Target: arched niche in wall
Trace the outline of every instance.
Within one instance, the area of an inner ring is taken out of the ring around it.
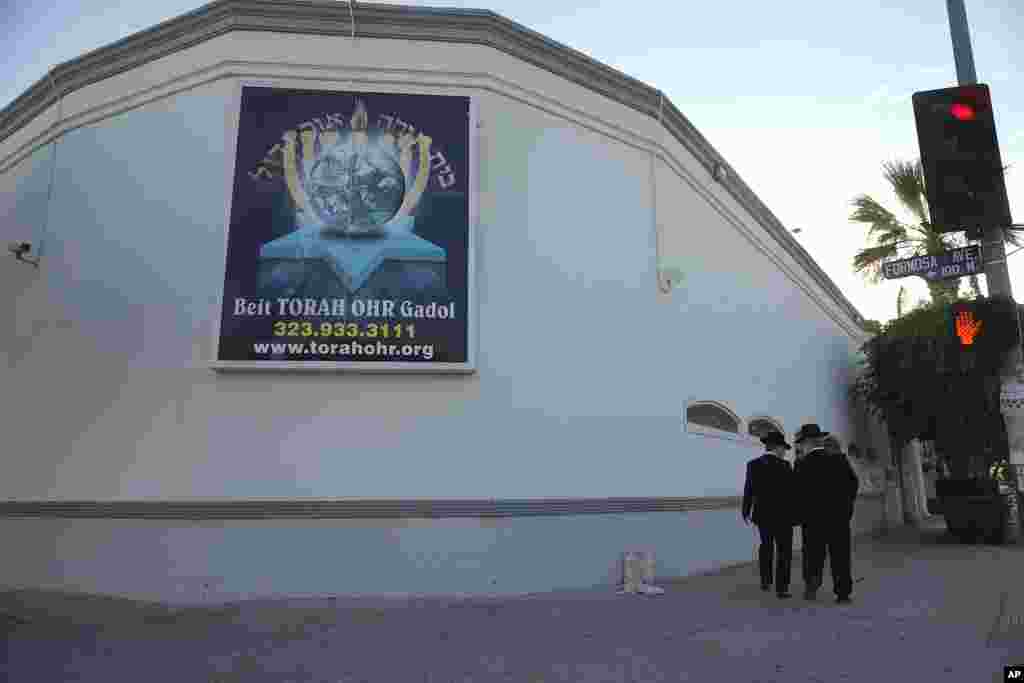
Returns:
[[[743,421],[737,414],[721,402],[708,400],[689,400],[685,409],[685,416],[686,432],[691,433],[740,440],[744,440],[743,429]]]

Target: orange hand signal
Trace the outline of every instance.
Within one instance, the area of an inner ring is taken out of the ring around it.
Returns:
[[[971,346],[982,326],[982,321],[973,319],[973,314],[968,311],[962,311],[957,317],[955,323],[956,333],[964,346]]]

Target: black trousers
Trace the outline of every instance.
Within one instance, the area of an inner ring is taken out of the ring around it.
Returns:
[[[778,524],[764,523],[758,525],[761,542],[759,548],[759,566],[762,585],[770,586],[774,582],[777,592],[788,591],[791,580],[792,557],[793,547],[793,527],[788,524]]]
[[[811,573],[809,567],[808,556],[808,531],[806,525],[801,525],[801,537],[802,547],[801,556],[802,568],[801,566],[803,580],[805,585],[810,585]]]
[[[828,555],[834,593],[838,597],[844,598],[850,596],[852,592],[851,547],[851,533],[849,520],[825,521],[804,526],[805,585],[808,589],[817,590],[822,586],[826,554]]]
[[[807,540],[809,533],[807,525],[800,525],[801,533],[802,546],[801,559],[801,575],[805,585],[811,585],[811,581],[812,577],[809,560],[810,554],[808,550],[808,542]],[[828,556],[826,545],[825,559]]]

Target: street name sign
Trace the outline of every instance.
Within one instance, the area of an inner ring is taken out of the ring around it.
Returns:
[[[885,279],[896,279],[915,275],[929,281],[952,279],[981,273],[982,267],[979,245],[971,245],[947,251],[937,255],[925,255],[885,262],[882,267]]]

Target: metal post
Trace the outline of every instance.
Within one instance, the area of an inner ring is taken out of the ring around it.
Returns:
[[[976,84],[977,80],[974,63],[965,8],[963,0],[947,0],[947,5],[958,81],[960,85]]]
[[[989,296],[1004,296],[1012,299],[1012,290],[1008,271],[1003,229],[1010,226],[986,225],[983,230],[982,256]],[[964,0],[946,0],[957,75],[959,85],[972,85],[978,83],[975,69]],[[1007,355],[1002,378],[1002,391],[1005,392],[1010,384],[1019,384],[1024,378],[1021,347],[1024,343],[1023,338]],[[1008,512],[1011,517],[1007,530],[1007,542],[1021,543],[1021,527],[1015,489],[1011,494],[1014,498],[1008,505]],[[1008,437],[1011,444],[1018,445],[1024,440],[1024,433],[1020,433],[1019,424],[1013,431],[1007,423]],[[1020,308],[1014,304],[1015,312],[1020,326]]]
[[[971,85],[977,82],[964,0],[947,0],[947,5],[957,76],[959,85]],[[985,226],[982,253],[989,296],[1012,296],[1003,237],[1003,226]],[[1011,365],[1015,367],[1018,359],[1015,354]]]

